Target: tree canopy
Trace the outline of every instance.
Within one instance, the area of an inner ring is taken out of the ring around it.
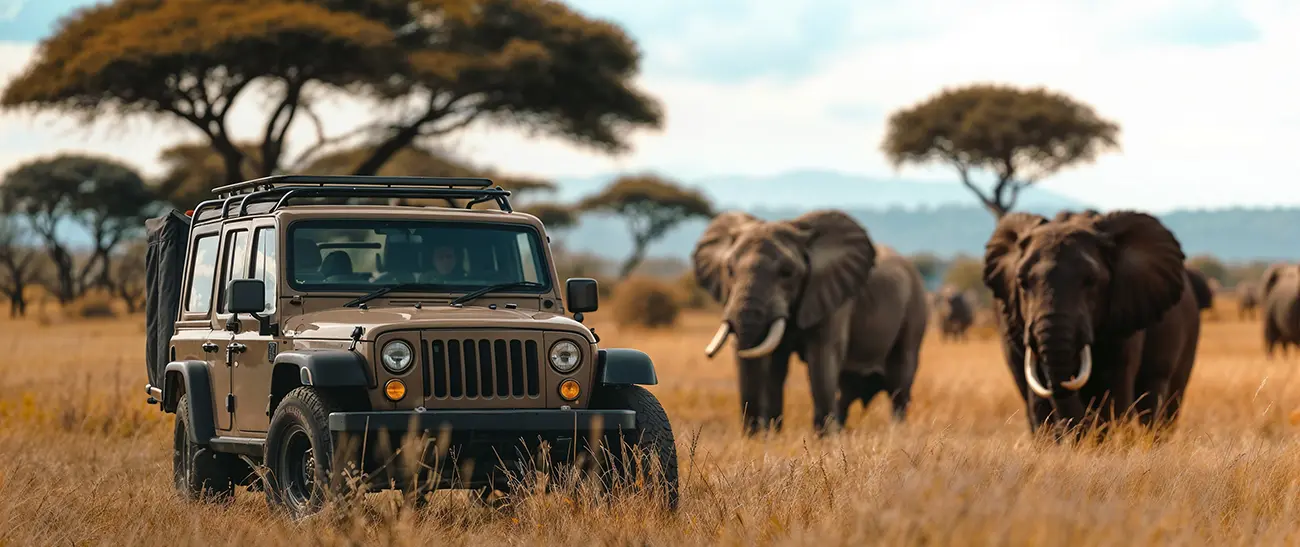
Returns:
[[[626,278],[644,258],[648,245],[664,236],[668,230],[693,217],[708,217],[714,214],[711,203],[703,194],[693,189],[685,188],[658,176],[649,174],[620,177],[599,193],[583,200],[579,206],[582,211],[605,212],[619,215],[624,218],[634,239],[633,253],[624,262],[620,270],[620,278]]]
[[[914,106],[897,111],[890,116],[882,149],[895,168],[905,164],[946,163],[956,168],[964,185],[976,195],[986,208],[999,217],[1013,209],[1022,190],[1044,178],[1073,165],[1092,162],[1103,152],[1118,149],[1119,125],[1097,115],[1091,107],[1063,94],[1041,88],[1023,89],[998,84],[978,84],[960,88],[946,89]],[[995,176],[991,189],[981,188],[973,178],[976,171],[989,171]]]
[[[112,286],[112,254],[123,242],[140,235],[143,229],[143,219],[153,212],[154,196],[139,173],[125,164],[106,158],[71,154],[29,161],[9,171],[0,187],[0,211],[23,218],[43,243],[50,256],[57,279],[56,293],[61,303],[67,304],[92,283],[107,288]],[[90,257],[77,268],[70,245],[64,240],[61,228],[69,222],[82,228],[90,238],[91,250]]]
[[[75,113],[93,119],[108,115],[159,115],[185,121],[199,130],[222,159],[226,183],[275,173],[283,166],[301,163],[284,159],[289,128],[300,118],[316,119],[313,99],[330,92],[344,92],[372,103],[375,117],[352,133],[321,139],[337,146],[349,136],[377,144],[351,170],[357,174],[374,174],[403,149],[422,138],[442,136],[481,120],[527,128],[611,153],[626,150],[625,133],[639,127],[657,128],[663,122],[659,103],[631,83],[639,68],[640,51],[618,25],[585,16],[554,0],[205,0],[116,0],[79,9],[61,21],[54,34],[40,42],[35,60],[0,95],[0,106]],[[273,102],[258,130],[256,171],[248,172],[247,148],[236,143],[228,115],[243,96],[268,92]]]

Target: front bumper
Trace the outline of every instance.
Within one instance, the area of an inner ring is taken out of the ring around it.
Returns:
[[[633,431],[636,425],[636,413],[631,410],[545,409],[541,410],[431,410],[422,412],[412,411],[336,412],[329,414],[329,429],[334,432],[358,433],[385,430],[392,432],[422,431],[437,432],[449,429],[453,433],[556,433],[586,432],[597,426],[607,431]]]

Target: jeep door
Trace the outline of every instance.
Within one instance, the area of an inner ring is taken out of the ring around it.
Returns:
[[[213,224],[194,228],[186,268],[185,291],[172,343],[172,361],[195,360],[206,361],[213,392],[205,394],[192,393],[188,395],[193,399],[203,398],[210,401],[217,421],[215,425],[218,430],[228,430],[231,424],[230,415],[221,411],[225,396],[229,390],[229,377],[221,347],[214,339],[214,333],[218,338],[221,333],[213,330],[211,316],[216,290],[216,275],[219,258],[219,225]]]
[[[219,367],[214,366],[212,378],[215,392],[219,393],[217,414],[219,425],[218,429],[222,431],[233,431],[238,429],[238,424],[234,423],[235,412],[238,406],[233,387],[234,369],[244,350],[244,345],[236,339],[236,333],[230,331],[227,324],[230,314],[224,311],[226,307],[225,290],[235,272],[244,272],[248,270],[251,243],[250,222],[225,222],[223,229],[220,271],[214,299],[212,325],[213,333],[210,340],[216,347]]]
[[[267,431],[269,426],[269,402],[274,354],[277,343],[274,335],[259,333],[259,323],[252,315],[242,314],[238,318],[238,332],[233,335],[232,342],[238,351],[232,354],[232,391],[234,398],[234,415],[235,429],[242,432],[259,433]],[[267,218],[249,223],[248,258],[231,271],[232,279],[258,279],[265,283],[265,306],[259,315],[271,318],[271,325],[276,325],[277,283],[279,278],[277,254],[278,242],[274,220]],[[223,323],[231,317],[223,300],[220,317]]]

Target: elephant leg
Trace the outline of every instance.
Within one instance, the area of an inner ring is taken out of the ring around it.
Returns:
[[[883,377],[877,374],[871,374],[865,375],[846,370],[840,373],[840,392],[838,402],[838,414],[847,420],[850,409],[855,402],[860,400],[865,411],[876,394],[887,389]]]
[[[763,415],[763,428],[772,428],[780,432],[783,422],[784,394],[784,388],[789,368],[790,352],[776,351],[771,356],[766,377],[766,384],[764,390],[765,400],[765,411]]]
[[[764,418],[768,412],[765,406],[768,377],[765,370],[763,359],[757,360],[740,360],[738,375],[743,421],[742,426],[746,435],[751,436],[755,435],[763,429]]]
[[[815,348],[809,350],[806,359],[813,405],[813,426],[818,435],[823,435],[829,431],[837,431],[843,424],[843,415],[839,413],[838,397],[840,373],[842,366],[843,344],[829,344],[823,341]]]
[[[895,422],[902,422],[906,419],[908,407],[910,403],[912,387],[918,364],[918,355],[916,351],[897,347],[887,362],[887,371],[886,379],[888,393],[891,399],[892,407],[892,415]]]

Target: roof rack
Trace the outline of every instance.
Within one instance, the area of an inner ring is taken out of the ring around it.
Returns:
[[[247,214],[249,203],[274,201],[274,205],[258,214],[269,213],[286,206],[291,199],[332,197],[371,198],[458,199],[469,199],[466,209],[483,202],[494,201],[502,211],[513,212],[508,197],[511,193],[486,178],[429,177],[333,176],[305,175],[280,175],[251,180],[215,188],[218,198],[201,202],[192,214],[196,221],[205,209],[220,208],[220,219],[229,218],[233,210],[240,216]]]

